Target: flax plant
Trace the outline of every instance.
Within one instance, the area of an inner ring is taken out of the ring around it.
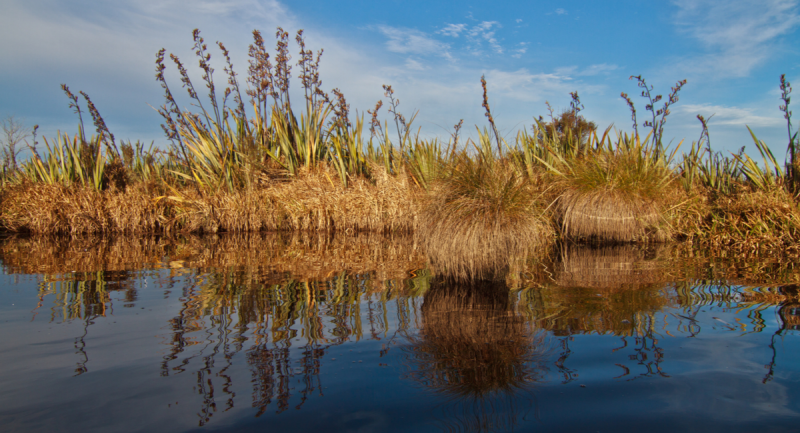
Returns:
[[[59,184],[70,187],[73,183],[90,187],[97,191],[103,190],[103,176],[106,165],[106,161],[102,151],[101,138],[93,137],[86,141],[77,134],[71,137],[66,133],[62,135],[59,133],[56,139],[51,142],[45,138],[43,139],[47,150],[42,157],[36,152],[30,160],[22,165],[23,176],[32,181],[50,185]]]

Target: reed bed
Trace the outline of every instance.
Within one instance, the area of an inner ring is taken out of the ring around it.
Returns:
[[[404,113],[392,86],[384,85],[384,94],[365,119],[354,115],[340,90],[324,91],[319,75],[322,50],[315,55],[305,44],[302,30],[296,34],[300,61],[290,64],[290,34],[278,28],[273,56],[260,32],[254,30],[246,79],[234,72],[227,47],[218,42],[225,87],[215,81],[212,54],[198,29],[192,33],[203,83],[194,83],[182,60],[161,50],[156,55],[156,79],[164,91],[164,104],[158,108],[169,145],[163,148],[116,141],[89,95],[61,86],[80,121],[77,133],[40,141],[32,134],[30,160],[8,162],[0,180],[0,226],[7,231],[39,234],[118,233],[157,234],[285,231],[331,233],[414,233],[436,271],[459,281],[507,278],[527,255],[542,253],[556,238],[581,243],[658,243],[677,240],[703,246],[753,252],[774,250],[800,255],[798,144],[789,109],[791,85],[781,76],[781,99],[790,137],[786,162],[778,162],[767,145],[750,132],[761,158],[754,159],[743,152],[726,156],[711,149],[708,119],[698,116],[703,130],[698,140],[683,148],[663,144],[664,124],[686,81],[679,81],[664,99],[640,76],[633,76],[646,101],[647,121],[639,124],[633,99],[621,94],[632,113],[633,133],[607,129],[602,133],[579,113],[584,107],[575,91],[569,109],[545,122],[541,117],[509,143],[498,134],[489,103],[487,82],[482,78],[483,104],[491,128],[479,129],[477,139],[459,142],[461,121],[446,140],[420,138],[411,127],[418,113]],[[174,64],[193,111],[178,108],[184,105],[165,76],[167,57]],[[303,99],[290,99],[291,67],[297,67]],[[82,120],[90,116],[96,133],[88,134]],[[381,118],[382,105],[388,105],[388,118]],[[197,93],[201,88],[210,90],[207,96]]]

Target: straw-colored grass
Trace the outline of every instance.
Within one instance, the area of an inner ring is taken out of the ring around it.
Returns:
[[[558,199],[556,211],[564,237],[575,240],[626,242],[637,241],[663,241],[671,238],[670,227],[664,217],[664,206],[671,191],[670,183],[674,175],[667,166],[667,162],[652,154],[651,150],[644,148],[638,143],[628,143],[625,137],[620,137],[615,151],[601,150],[593,154],[563,162],[562,177],[563,192]]]
[[[300,173],[290,182],[275,182],[249,189],[205,193],[189,187],[170,189],[167,194],[159,194],[159,190],[145,183],[137,183],[123,190],[112,189],[101,191],[86,187],[26,182],[6,189],[0,207],[3,224],[8,231],[45,234],[84,233],[112,233],[197,232],[214,233],[222,231],[237,232],[275,230],[316,231],[352,233],[360,231],[387,232],[412,232],[415,225],[418,188],[405,175],[389,176],[380,168],[376,168],[373,182],[363,178],[352,179],[347,187],[336,180],[336,175],[330,168],[322,167]]]
[[[735,196],[719,196],[713,203],[710,216],[698,239],[702,243],[714,246],[725,246],[745,250],[761,250],[775,254],[775,249],[796,254],[800,251],[800,208],[795,197],[783,188],[772,188],[767,190],[743,191]]]
[[[417,237],[425,249],[438,274],[461,280],[488,279],[503,279],[511,262],[522,259],[550,243],[555,233],[543,216],[536,185],[527,177],[516,171],[511,164],[486,156],[473,158],[464,153],[458,159],[450,174],[434,183],[420,215],[420,222]]]
[[[5,189],[0,207],[1,223],[5,229],[14,232],[28,232],[46,234],[100,233],[104,232],[151,233],[160,230],[161,226],[160,222],[169,214],[169,209],[163,204],[152,199],[153,195],[149,186],[144,183],[139,183],[123,191],[115,190],[99,191],[91,187],[83,186],[24,182]]]

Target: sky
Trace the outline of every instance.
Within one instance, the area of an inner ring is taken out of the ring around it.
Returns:
[[[324,90],[341,89],[350,104],[352,113],[364,113],[383,97],[382,84],[391,85],[400,101],[399,111],[408,117],[420,111],[413,125],[425,137],[449,138],[454,125],[463,119],[465,134],[475,136],[475,128],[488,126],[483,110],[480,77],[487,77],[489,102],[500,133],[510,140],[540,116],[548,117],[547,101],[557,113],[569,107],[570,92],[577,91],[585,108],[582,114],[603,129],[610,126],[626,132],[633,130],[630,112],[620,93],[628,93],[634,101],[640,125],[647,118],[646,101],[631,76],[641,75],[665,100],[677,81],[687,79],[666,121],[664,138],[675,144],[685,138],[684,150],[701,135],[698,113],[708,118],[712,148],[721,151],[735,151],[744,145],[748,154],[757,154],[746,125],[782,159],[788,142],[786,122],[780,109],[779,76],[783,74],[800,89],[800,0],[674,0],[667,2],[615,1],[510,1],[500,2],[389,0],[380,1],[176,0],[4,0],[0,10],[0,116],[40,125],[40,134],[50,138],[58,131],[76,133],[78,121],[60,87],[63,82],[74,92],[87,92],[118,139],[166,144],[155,107],[163,104],[163,91],[155,79],[155,56],[161,47],[178,56],[188,67],[197,87],[202,85],[193,51],[192,30],[198,27],[210,48],[218,87],[224,87],[223,59],[214,43],[221,40],[230,51],[235,70],[245,78],[253,29],[261,30],[274,53],[274,33],[279,26],[292,34],[303,28],[308,48],[324,50],[319,73]],[[192,109],[171,62],[165,75],[183,108]],[[293,64],[300,57],[292,36]],[[800,113],[797,109],[793,128],[800,128]],[[300,91],[298,79],[293,80],[293,90]]]

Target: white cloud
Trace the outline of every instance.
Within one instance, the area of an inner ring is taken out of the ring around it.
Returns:
[[[436,32],[437,34],[441,34],[445,36],[458,37],[460,33],[466,30],[467,26],[466,24],[446,24],[448,25],[441,29]]]
[[[692,115],[702,114],[706,119],[713,115],[714,117],[709,123],[712,127],[718,125],[723,125],[761,127],[773,127],[783,125],[785,121],[779,113],[771,116],[766,116],[755,114],[753,109],[709,104],[691,104],[678,106],[676,110],[682,113]]]
[[[406,68],[410,70],[414,70],[421,71],[428,69],[424,66],[418,61],[412,58],[407,58],[405,64]]]
[[[528,43],[524,42],[520,42],[518,45],[519,48],[512,50],[513,54],[512,57],[515,58],[521,58],[523,54],[527,53],[527,47]]]
[[[487,42],[493,51],[501,55],[504,51],[503,47],[499,44],[492,29],[501,27],[499,23],[495,21],[484,21],[470,29],[467,34],[467,37],[472,46],[468,47],[472,54],[478,55],[482,54],[481,46],[483,42]]]
[[[554,11],[557,15],[565,15],[569,13],[564,9],[562,8],[559,8]]]
[[[679,30],[699,41],[706,51],[703,56],[686,59],[680,64],[681,68],[699,73],[710,72],[726,76],[748,76],[750,71],[769,58],[779,37],[795,30],[800,24],[800,13],[797,0],[733,0],[722,2],[711,0],[672,0],[678,9],[675,18],[675,23]]]
[[[379,26],[378,30],[388,38],[386,45],[387,49],[392,52],[404,54],[427,55],[439,55],[447,58],[451,58],[449,51],[450,45],[437,40],[430,37],[425,33],[415,29],[402,28],[398,28],[387,26]]]
[[[576,75],[581,76],[594,76],[602,74],[607,75],[609,72],[618,70],[619,66],[615,65],[611,65],[605,63],[601,64],[597,64],[591,65],[585,69],[581,71],[576,73]]]
[[[551,73],[531,73],[528,69],[523,68],[515,71],[491,70],[486,72],[486,78],[491,90],[499,92],[505,97],[527,101],[535,101],[540,100],[550,95],[566,95],[578,85],[569,73],[572,68],[559,69]],[[591,93],[599,90],[600,86],[580,85],[583,90]]]
[[[524,20],[520,19],[516,19],[515,21],[516,23],[520,23]]]

